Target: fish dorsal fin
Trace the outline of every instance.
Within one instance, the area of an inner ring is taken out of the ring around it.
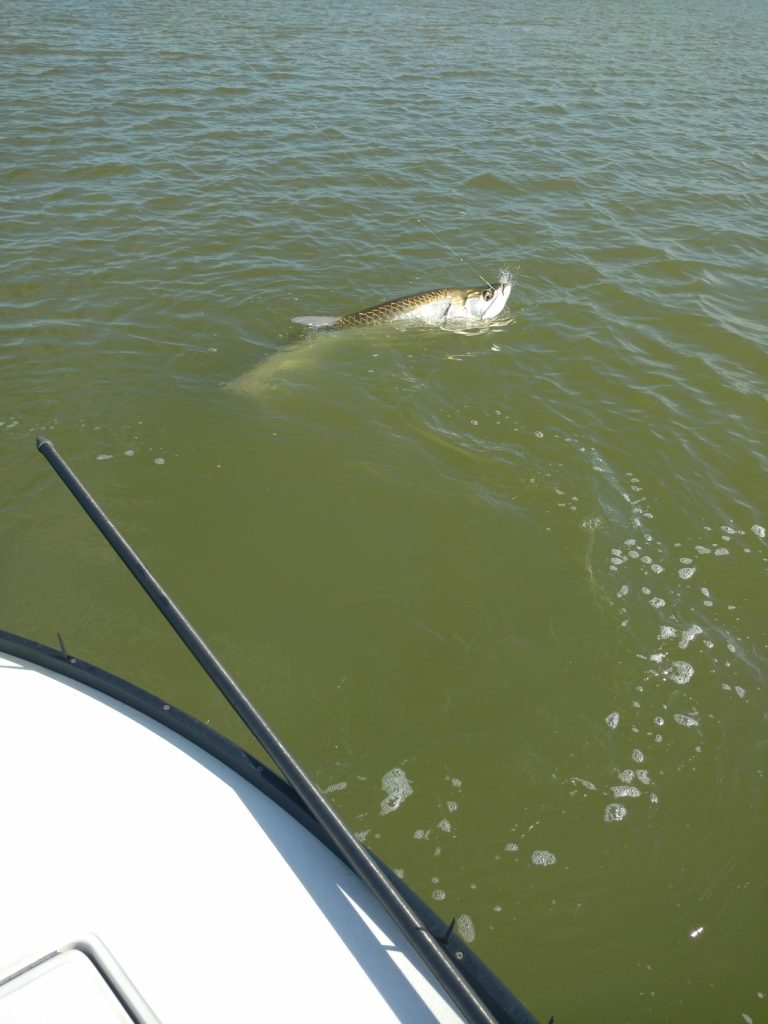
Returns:
[[[339,321],[340,317],[332,316],[301,316],[292,318],[292,322],[298,324],[314,328],[330,327],[334,325]]]

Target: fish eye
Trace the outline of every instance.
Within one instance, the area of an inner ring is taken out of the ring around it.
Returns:
[[[482,293],[482,297],[484,301],[489,302],[493,299],[494,295],[494,290],[490,288],[486,288]]]

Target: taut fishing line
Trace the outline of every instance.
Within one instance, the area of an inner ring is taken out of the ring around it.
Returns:
[[[474,265],[464,258],[436,231],[419,216],[405,214],[410,216],[418,225],[427,231],[462,264],[466,266],[490,288],[495,287]],[[386,191],[386,187],[381,180],[368,169],[358,163],[359,168],[381,191]],[[240,54],[229,48],[229,52],[241,63],[258,74],[258,69]],[[306,122],[322,134],[326,129],[321,127],[313,121]]]
[[[420,217],[406,214],[406,216],[410,216],[416,223],[427,231],[461,263],[468,267],[475,274],[490,288],[494,288],[493,284],[468,261],[463,258],[454,248]],[[359,169],[381,190],[386,192],[386,187],[382,181],[368,169],[358,163]],[[308,122],[316,129],[322,132],[324,130],[312,122]]]

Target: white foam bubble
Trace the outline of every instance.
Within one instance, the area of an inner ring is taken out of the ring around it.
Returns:
[[[531,857],[531,860],[534,865],[543,866],[550,866],[556,863],[556,857],[554,853],[546,850],[534,850]]]
[[[757,536],[761,538],[765,538],[766,534],[766,530],[764,526],[757,524],[751,526],[752,532]]]
[[[471,918],[468,914],[460,914],[456,919],[456,930],[462,939],[466,942],[470,943],[474,941],[476,936],[476,930],[473,922]]]
[[[658,639],[671,639],[677,635],[677,631],[674,627],[665,625],[666,626],[662,626],[658,635]]]
[[[577,783],[581,785],[586,789],[592,791],[596,790],[596,786],[593,782],[579,777],[575,777],[570,780],[574,783]]]
[[[432,894],[432,898],[438,901],[444,900],[446,898],[446,894],[444,890],[438,888],[438,889],[433,890]]]
[[[685,568],[678,569],[678,575],[680,579],[686,580],[692,577],[695,573],[696,569],[692,567]]]
[[[679,647],[684,650],[695,637],[703,632],[702,628],[696,624],[693,624],[684,631],[679,642]]]
[[[614,798],[636,798],[641,796],[641,792],[636,786],[616,786],[611,788]]]
[[[632,752],[632,760],[637,764],[643,763],[644,759],[644,755],[642,751],[636,748]]]
[[[505,845],[505,852],[517,852],[519,849],[519,845],[513,842],[510,842]]]
[[[618,726],[620,720],[620,716],[619,712],[612,712],[604,719],[609,728],[614,729]]]
[[[694,727],[698,725],[698,720],[695,716],[678,713],[674,715],[674,720],[679,724],[685,727]]]
[[[450,832],[452,828],[450,821],[447,819],[443,819],[437,823],[437,828],[445,832]]]
[[[621,821],[626,816],[627,812],[626,808],[622,805],[618,803],[611,803],[606,806],[604,813],[604,819],[606,822],[617,821]]]
[[[660,608],[665,606],[666,602],[663,598],[657,597],[652,597],[649,602],[650,605],[655,608]]]
[[[393,768],[382,777],[381,786],[387,795],[380,803],[380,811],[382,815],[390,813],[398,808],[412,793],[413,789],[403,770],[399,768]]]
[[[694,673],[694,669],[689,663],[682,661],[673,661],[670,667],[669,673],[673,681],[679,685],[686,685],[690,680]]]

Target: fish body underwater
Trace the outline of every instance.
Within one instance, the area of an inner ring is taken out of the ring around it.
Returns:
[[[511,281],[503,278],[499,284],[467,289],[451,288],[435,289],[394,299],[339,317],[330,316],[296,317],[292,321],[314,329],[304,341],[276,352],[226,386],[228,390],[252,397],[266,397],[279,385],[288,383],[295,373],[307,370],[325,348],[325,344],[335,345],[335,332],[341,329],[368,327],[396,322],[420,323],[447,329],[481,328],[498,317],[506,305],[512,289]]]
[[[494,319],[503,311],[511,292],[511,283],[503,281],[498,284],[469,289],[447,288],[435,289],[394,299],[338,317],[330,316],[306,316],[293,318],[293,322],[317,329],[340,329],[369,326],[403,320],[419,320],[427,324],[438,325],[446,323],[457,323],[469,325]]]

